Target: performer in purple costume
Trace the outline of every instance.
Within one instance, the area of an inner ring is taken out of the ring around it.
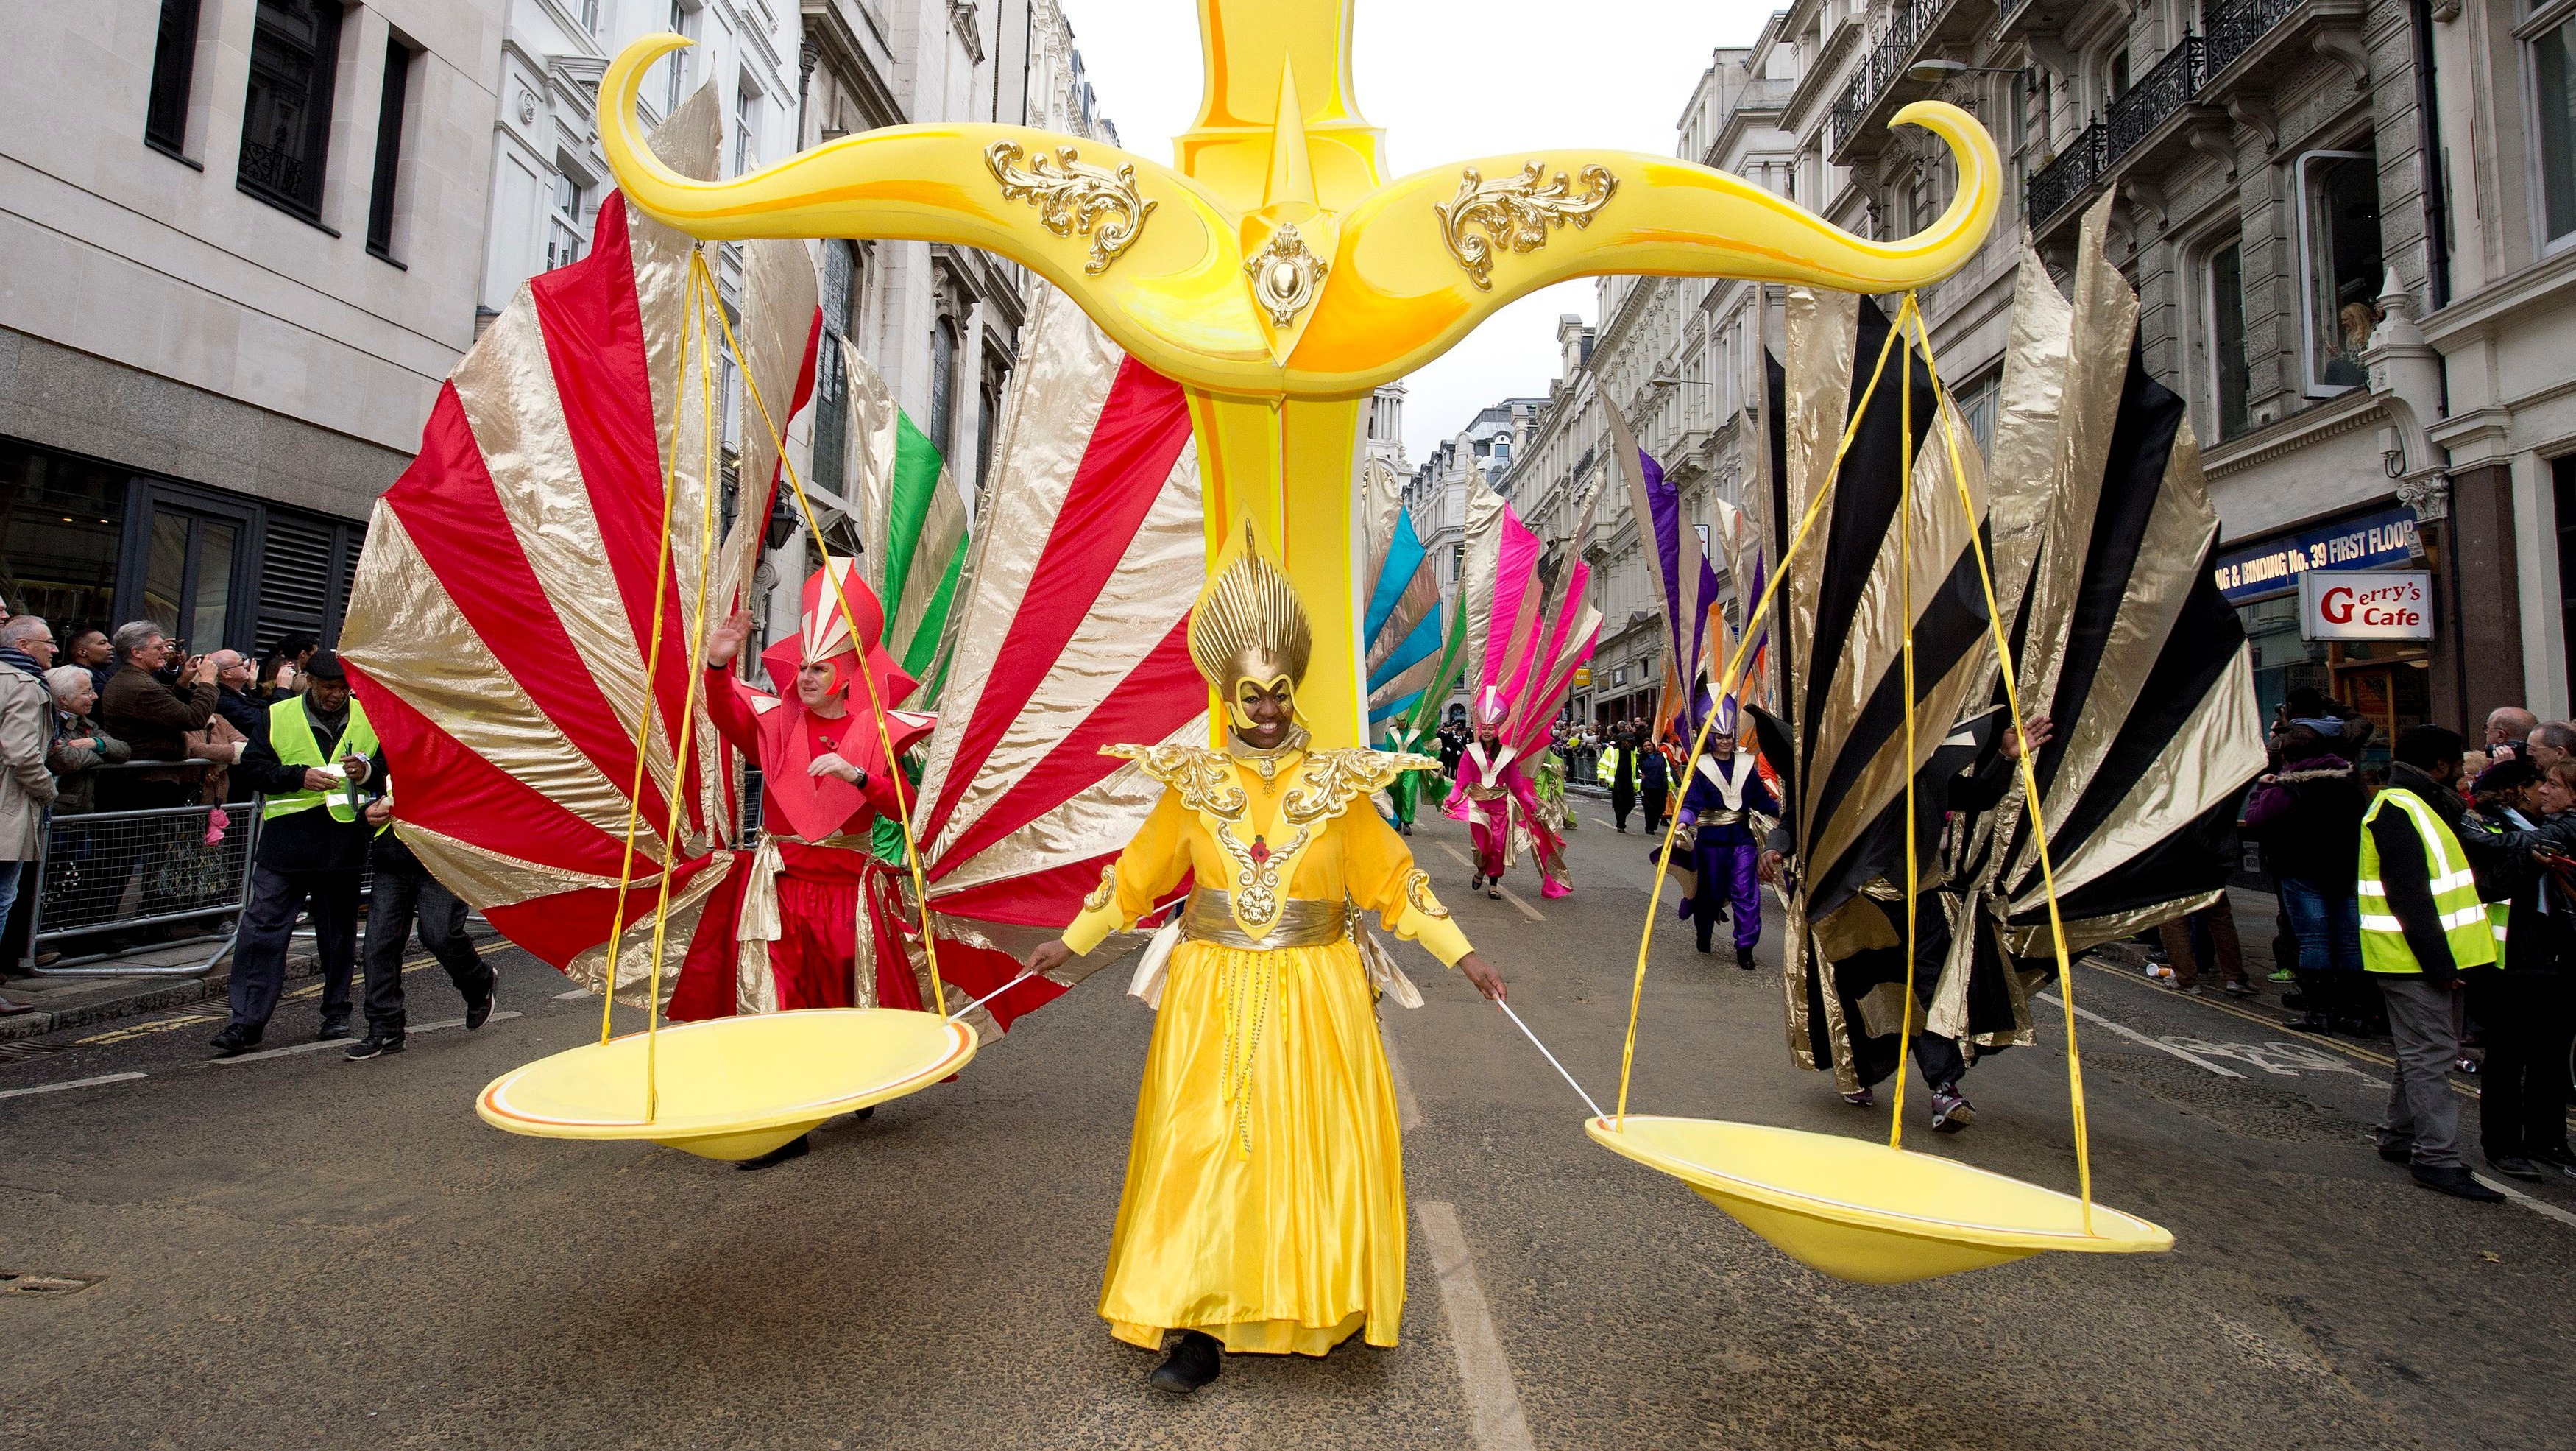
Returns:
[[[1744,971],[1755,968],[1753,950],[1761,934],[1761,902],[1757,870],[1761,837],[1751,816],[1778,817],[1778,803],[1758,772],[1755,752],[1738,749],[1733,735],[1713,728],[1705,753],[1698,758],[1682,802],[1679,825],[1689,836],[1688,860],[1696,873],[1694,890],[1679,901],[1679,917],[1695,922],[1699,952],[1712,953],[1713,929],[1731,905],[1736,963]]]

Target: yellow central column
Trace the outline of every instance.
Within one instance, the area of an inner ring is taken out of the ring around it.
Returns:
[[[1249,519],[1261,540],[1281,557],[1309,613],[1314,634],[1314,655],[1298,701],[1319,748],[1364,745],[1353,552],[1353,464],[1361,403],[1248,400],[1188,390],[1199,453],[1209,556],[1212,561]],[[1212,711],[1212,736],[1220,731],[1221,713]]]

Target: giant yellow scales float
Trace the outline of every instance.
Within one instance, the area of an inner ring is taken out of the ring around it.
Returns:
[[[1362,119],[1349,77],[1354,0],[1197,0],[1205,71],[1202,107],[1169,166],[1100,143],[1024,127],[966,123],[906,125],[845,137],[737,179],[704,183],[672,171],[645,146],[635,107],[648,68],[689,40],[669,34],[641,38],[612,61],[600,90],[600,141],[626,199],[644,212],[700,240],[818,237],[908,239],[979,247],[1025,264],[1074,299],[1118,344],[1186,390],[1199,452],[1211,556],[1246,523],[1278,549],[1314,619],[1317,656],[1300,702],[1325,748],[1363,744],[1351,463],[1363,399],[1442,354],[1510,300],[1564,279],[1603,274],[1713,275],[1868,293],[1908,292],[1954,273],[1986,240],[2001,201],[2001,162],[1988,133],[1958,106],[1920,100],[1893,118],[1935,133],[1950,147],[1959,180],[1950,207],[1927,232],[1885,244],[1855,237],[1738,177],[1663,155],[1579,148],[1478,158],[1388,180],[1381,132]],[[1623,1113],[1588,1123],[1604,1146],[1674,1175],[1806,1263],[1849,1278],[1893,1282],[2001,1262],[2046,1249],[2120,1252],[2167,1247],[2162,1229],[2074,1198],[1889,1146],[1773,1128]],[[621,1039],[582,1054],[551,1113],[495,1113],[496,1094],[539,1095],[542,1063],[486,1090],[485,1117],[517,1132],[573,1137],[649,1137],[732,1158],[781,1141],[840,1108],[897,1094],[964,1060],[950,1048],[909,1070],[863,1074],[821,1096],[778,1072],[749,1073],[725,1091],[688,1095],[703,1106],[687,1124],[637,1125],[627,1109],[575,1125],[603,1092],[630,1101],[644,1057]],[[785,1038],[757,1020],[722,1020],[675,1030],[663,1082],[748,1070],[764,1050],[716,1052],[716,1037]]]

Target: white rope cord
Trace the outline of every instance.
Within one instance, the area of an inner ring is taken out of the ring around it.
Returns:
[[[1524,1034],[1591,1109],[1596,1118],[1608,1117],[1598,1104],[1520,1017],[1505,1001],[1496,998],[1495,1004]]]

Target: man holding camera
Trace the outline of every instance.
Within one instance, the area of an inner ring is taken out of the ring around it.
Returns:
[[[298,913],[310,904],[323,980],[320,1040],[348,1038],[362,875],[374,829],[366,815],[372,784],[383,781],[383,765],[374,733],[333,652],[317,653],[307,667],[308,689],[275,701],[237,768],[266,799],[250,894],[238,931],[230,990],[231,1021],[210,1043],[218,1056],[233,1057],[257,1047],[284,988],[286,953]]]

